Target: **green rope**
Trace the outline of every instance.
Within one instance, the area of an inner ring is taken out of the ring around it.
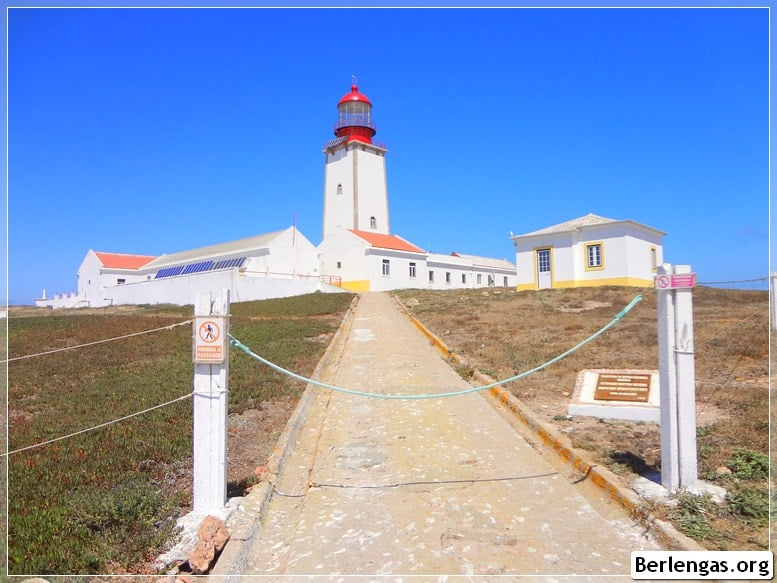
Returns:
[[[342,393],[371,398],[412,400],[449,397],[457,396],[489,389],[524,378],[541,370],[563,359],[595,339],[617,323],[635,307],[644,298],[640,293],[608,323],[595,333],[565,352],[534,368],[503,380],[486,385],[455,391],[433,394],[411,395],[383,394],[373,393],[339,387],[304,377],[269,361],[254,352],[231,335],[228,335],[231,345],[239,349],[258,361],[279,372],[297,380]]]

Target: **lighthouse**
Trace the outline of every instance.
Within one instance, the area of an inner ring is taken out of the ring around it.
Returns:
[[[350,229],[381,234],[390,234],[385,158],[386,148],[372,141],[377,131],[372,116],[373,105],[354,82],[350,91],[341,98],[337,105],[337,120],[334,126],[334,138],[324,145],[325,165],[323,223],[323,239],[342,229]]]

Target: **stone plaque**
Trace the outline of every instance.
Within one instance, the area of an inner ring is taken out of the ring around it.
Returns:
[[[651,374],[645,374],[623,373],[621,374],[599,373],[594,396],[595,400],[638,402],[648,403],[651,385]]]
[[[653,422],[660,423],[660,402],[659,375],[657,370],[631,369],[588,369],[580,372],[568,408],[568,414],[604,418]]]

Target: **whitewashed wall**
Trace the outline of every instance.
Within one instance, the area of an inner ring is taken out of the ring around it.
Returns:
[[[356,146],[354,153],[357,157],[358,187],[358,201],[359,229],[366,231],[372,231],[385,234],[390,233],[385,162],[385,157],[367,146]],[[376,217],[376,227],[374,230],[370,225],[370,217]]]
[[[606,284],[616,280],[632,279],[651,280],[655,274],[651,265],[651,248],[655,248],[657,266],[663,262],[663,251],[660,234],[628,224],[590,226],[577,232],[544,235],[520,240],[516,248],[517,284],[521,286],[536,286],[536,249],[551,247],[553,287],[600,281]],[[587,269],[587,244],[602,243],[604,269]]]
[[[387,234],[390,232],[387,192],[385,157],[381,152],[368,145],[357,142],[352,142],[326,155],[324,194],[324,210],[323,233],[324,238],[333,233],[339,228],[353,228]],[[358,184],[358,209],[357,224],[354,223],[354,202],[355,180]],[[368,219],[373,216],[377,219],[377,228],[372,230]],[[338,194],[338,185],[342,185],[342,194]]]
[[[321,284],[317,278],[292,279],[286,278],[240,276],[236,269],[226,269],[123,285],[108,290],[102,305],[171,303],[177,305],[185,305],[192,304],[197,293],[216,292],[224,288],[229,288],[232,301],[238,302],[300,295],[317,291],[338,292],[343,290]]]
[[[316,247],[298,231],[292,228],[285,231],[277,236],[269,245],[269,255],[266,259],[266,265],[268,273],[277,277],[292,277],[296,276],[317,277],[319,270],[319,264]]]
[[[353,160],[346,155],[346,148],[341,148],[331,153],[327,153],[325,166],[323,239],[341,228],[353,228]],[[337,194],[339,184],[342,188],[342,194]]]

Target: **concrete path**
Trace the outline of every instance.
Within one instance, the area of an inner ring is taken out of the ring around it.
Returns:
[[[251,541],[239,575],[313,575],[476,575],[535,574],[538,581],[571,574],[590,575],[579,580],[597,580],[602,575],[628,575],[631,550],[660,548],[625,516],[604,518],[585,500],[568,480],[539,456],[478,393],[458,397],[417,400],[387,400],[359,397],[318,389],[296,444],[285,462],[259,532]],[[425,394],[469,387],[399,310],[393,299],[385,293],[362,294],[339,362],[323,380],[338,386],[384,394]]]

